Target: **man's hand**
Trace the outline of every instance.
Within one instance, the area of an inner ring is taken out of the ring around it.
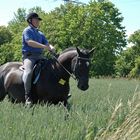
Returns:
[[[50,43],[49,47],[49,51],[55,53],[55,49]]]

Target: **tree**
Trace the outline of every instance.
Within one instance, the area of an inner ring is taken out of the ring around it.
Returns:
[[[131,48],[128,48],[122,52],[120,56],[118,56],[118,58],[116,62],[115,68],[116,70],[116,74],[120,76],[124,76],[127,77],[125,76],[135,77],[139,77],[140,71],[140,30],[135,31],[130,37],[129,36],[128,42],[133,44]]]
[[[129,76],[131,70],[133,69],[135,64],[134,65],[135,57],[135,53],[133,49],[134,48],[129,48],[123,51],[122,52],[117,58],[115,65],[115,68],[116,76],[123,77],[128,77],[128,74]]]
[[[138,56],[135,60],[135,62],[134,60],[135,65],[130,72],[129,76],[135,78],[140,78],[140,56]]]
[[[0,26],[0,46],[5,43],[11,42],[12,38],[12,33],[4,26]]]
[[[131,36],[130,36],[128,41],[133,44],[133,47],[132,48],[134,52],[134,58],[135,56],[134,64],[135,64],[131,71],[130,72],[130,77],[140,77],[140,30],[135,31]]]
[[[22,8],[19,8],[17,11],[17,13],[14,13],[14,17],[12,21],[11,20],[9,24],[10,24],[13,23],[11,24],[16,23],[21,23],[25,21],[26,17],[26,9]]]
[[[92,61],[93,66],[92,64],[91,70],[97,75],[109,75],[113,73],[114,73],[114,67],[116,59],[116,54],[117,54],[122,51],[123,48],[126,47],[126,40],[125,29],[121,24],[123,18],[118,10],[112,3],[108,2],[97,2],[93,1],[95,2],[90,2],[89,5],[84,6],[80,6],[70,3],[69,3],[65,5],[61,5],[60,8],[57,8],[49,14],[48,15],[46,30],[49,39],[55,44],[57,44],[58,47],[63,49],[70,46],[78,46],[89,49],[96,47],[96,53],[93,60]]]
[[[140,53],[140,30],[135,31],[130,37],[129,36],[128,42],[133,44],[133,48],[135,52],[135,53],[139,55]]]
[[[39,8],[33,8],[30,10],[36,11],[36,9],[43,20],[41,24],[41,28],[40,29],[44,32],[50,43],[56,46],[58,51],[63,50],[68,47],[74,46],[75,47],[77,46],[83,48],[91,49],[94,47],[96,48],[96,52],[94,56],[91,60],[91,74],[98,75],[110,75],[114,73],[115,69],[114,67],[117,56],[122,50],[126,46],[125,31],[124,27],[121,24],[123,18],[117,8],[110,2],[98,2],[94,1],[86,5],[79,5],[68,3],[57,8],[49,13],[46,13]],[[17,20],[13,20],[14,22],[9,22],[8,29],[12,32],[14,37],[12,43],[14,46],[14,51],[16,55],[14,55],[14,60],[19,60],[20,56],[19,50],[21,50],[21,35],[23,30],[27,24],[25,20],[21,21],[21,17],[25,18],[23,13],[26,13],[26,11],[19,10],[17,14],[21,16],[17,16],[16,15]]]
[[[12,44],[9,43],[1,45],[0,50],[0,65],[13,60],[14,56],[14,53]]]

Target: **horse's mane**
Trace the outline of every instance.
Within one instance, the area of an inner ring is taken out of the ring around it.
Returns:
[[[70,48],[66,48],[62,53],[61,51],[61,54],[71,51],[76,50],[76,48],[74,47],[68,47]],[[90,51],[87,49],[86,49],[80,48],[80,51],[85,54],[86,54]]]
[[[68,47],[70,48],[66,48],[62,53],[61,51],[61,54],[71,51],[76,50],[76,48],[74,47]]]

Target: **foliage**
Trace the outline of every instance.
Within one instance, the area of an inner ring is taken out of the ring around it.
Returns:
[[[0,26],[0,46],[5,43],[9,43],[8,42],[10,43],[12,39],[12,33],[4,26]]]
[[[17,13],[14,13],[14,20],[13,18],[12,22],[20,23],[25,21],[26,15],[26,9],[20,8],[17,10]]]
[[[4,64],[4,63],[12,61],[14,59],[14,55],[13,46],[12,44],[5,44],[1,46],[0,49],[0,64]]]
[[[140,56],[140,30],[139,30],[135,32],[130,36],[128,41],[133,44],[131,48],[128,48],[122,52],[120,56],[118,56],[118,59],[117,59],[115,67],[117,75],[122,76],[138,77],[139,77],[140,71],[140,59],[139,54]]]
[[[115,71],[117,76],[122,77],[127,77],[134,66],[135,54],[134,50],[132,48],[128,48],[128,49],[123,51],[118,57],[115,63]]]
[[[140,51],[140,30],[138,30],[136,31],[130,36],[128,41],[131,43],[133,43],[133,44],[135,48],[134,48],[138,54]],[[136,50],[136,48],[137,48],[137,49]]]
[[[136,58],[135,61],[135,65],[131,71],[130,72],[130,77],[132,77],[135,78],[133,77],[137,78],[135,77],[140,78],[140,56]]]
[[[40,7],[35,7],[29,10],[36,12],[40,15],[43,20],[40,29],[43,33],[44,32],[50,43],[54,45],[58,52],[63,50],[68,47],[74,46],[74,47],[78,46],[82,48],[92,49],[94,46],[96,49],[96,54],[92,57],[91,62],[91,69],[90,73],[93,77],[93,75],[110,75],[114,74],[114,67],[116,59],[116,54],[120,53],[125,46],[126,46],[125,31],[124,27],[121,24],[123,18],[121,14],[117,8],[110,2],[106,1],[100,2],[92,1],[86,5],[77,5],[70,3],[62,5],[49,13],[45,13]],[[21,56],[20,52],[21,48],[21,37],[23,29],[27,26],[26,19],[27,14],[26,9],[21,9],[20,7],[15,15],[14,19],[8,25],[7,29],[11,31],[13,35],[12,46],[13,44],[15,54],[13,60],[17,60],[17,61],[21,60]]]
[[[123,19],[117,8],[115,8],[113,4],[109,2],[101,3],[96,2],[92,2],[88,5],[84,6],[80,6],[74,5],[70,3],[63,6],[62,4],[60,8],[57,8],[49,14],[47,15],[46,24],[46,32],[49,39],[53,44],[57,44],[57,45],[59,49],[63,49],[70,46],[78,46],[89,49],[96,47],[96,53],[93,59],[92,58],[91,74],[100,75],[111,75],[114,71],[114,66],[116,58],[116,53],[120,52],[125,46],[126,44],[124,27],[121,26],[121,22]]]

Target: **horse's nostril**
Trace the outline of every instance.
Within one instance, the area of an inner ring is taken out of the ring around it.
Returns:
[[[85,86],[81,86],[81,89],[85,89]]]
[[[87,90],[89,86],[87,85],[78,85],[78,88],[84,91]]]

